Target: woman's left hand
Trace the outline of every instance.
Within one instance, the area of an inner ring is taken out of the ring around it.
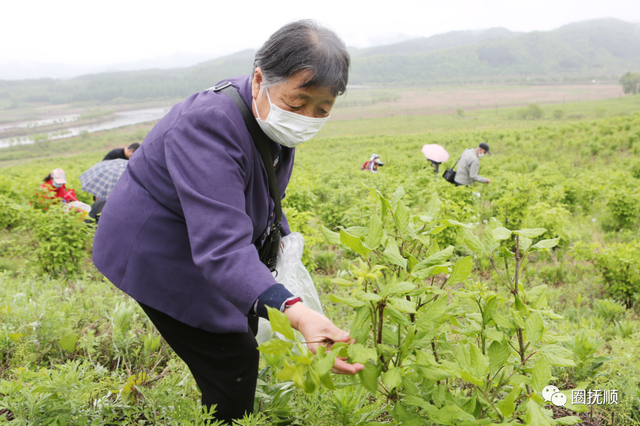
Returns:
[[[337,327],[325,316],[303,305],[303,303],[299,302],[287,308],[284,312],[294,328],[301,332],[308,344],[308,348],[315,354],[317,348],[325,342],[329,345],[336,342],[342,342],[351,343],[351,338],[348,332],[343,331]],[[345,359],[336,357],[334,366],[332,372],[339,374],[353,375],[364,369],[364,365],[357,363],[351,364],[347,363]]]

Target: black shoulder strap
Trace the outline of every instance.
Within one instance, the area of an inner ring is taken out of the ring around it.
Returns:
[[[462,153],[461,155],[452,168],[451,168],[452,170],[455,169],[462,156]]]
[[[266,136],[260,128],[253,114],[240,95],[236,88],[231,85],[232,84],[228,82],[218,87],[214,87],[210,89],[216,92],[222,92],[233,100],[242,115],[246,126],[253,139],[254,143],[260,154],[268,176],[268,183],[270,194],[274,201],[275,207],[275,216],[274,227],[280,227],[282,219],[281,199],[273,165],[273,160],[269,146],[269,142]]]

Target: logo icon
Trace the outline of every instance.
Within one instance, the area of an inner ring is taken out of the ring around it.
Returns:
[[[567,399],[566,395],[562,394],[557,387],[552,385],[547,385],[542,391],[542,395],[545,401],[546,402],[550,402],[557,406],[563,406],[567,403]]]

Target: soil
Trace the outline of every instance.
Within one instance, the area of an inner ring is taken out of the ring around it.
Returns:
[[[483,86],[431,87],[400,89],[375,89],[377,92],[383,91],[399,95],[398,99],[394,101],[377,102],[371,106],[334,108],[332,112],[332,120],[345,120],[362,118],[385,117],[397,115],[428,115],[455,114],[458,108],[468,111],[482,109],[508,107],[521,107],[532,103],[543,104],[561,104],[568,102],[588,101],[622,96],[621,87],[617,84],[578,84],[574,85],[540,85],[518,86]],[[367,99],[366,92],[373,89],[352,89],[352,99]],[[350,92],[345,95],[348,101]]]

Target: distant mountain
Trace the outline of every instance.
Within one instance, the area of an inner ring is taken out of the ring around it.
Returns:
[[[589,79],[616,79],[626,72],[640,70],[640,25],[613,19],[603,19],[575,23],[547,32],[516,33],[502,28],[495,28],[479,31],[457,31],[425,38],[414,39],[366,49],[349,48],[353,55],[350,79],[351,85],[415,85],[522,81],[526,79],[551,81]],[[158,99],[181,98],[205,89],[226,78],[251,72],[255,50],[246,50],[184,68],[113,72],[87,75],[67,80],[44,79],[38,80],[0,81],[0,104],[18,107],[26,102],[64,103],[77,101],[122,102]]]
[[[355,57],[349,83],[356,84],[428,84],[475,80],[507,81],[527,78],[557,79],[566,78],[573,79],[594,76],[615,79],[627,71],[640,69],[640,24],[634,24],[614,19],[601,19],[570,24],[549,32],[513,33],[499,29],[493,33],[488,33],[483,41],[470,44],[468,32],[454,33],[387,46],[380,50],[371,49],[371,54]],[[436,48],[446,43],[437,44],[436,38],[450,44],[459,43],[457,47]]]
[[[520,34],[503,28],[490,28],[492,29],[469,31],[456,31],[424,38],[413,39],[383,46],[373,47],[354,51],[353,57],[356,58],[379,55],[405,55],[440,50],[448,48],[474,44],[489,40],[510,38]]]

